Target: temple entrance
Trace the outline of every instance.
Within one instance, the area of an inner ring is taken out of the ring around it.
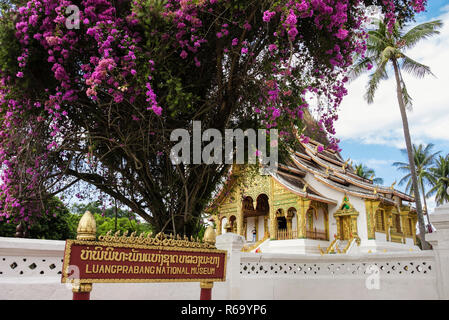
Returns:
[[[340,217],[340,240],[349,240],[351,237],[352,232],[350,216]]]
[[[345,195],[342,203],[339,210],[334,213],[334,216],[337,221],[337,235],[338,239],[343,240],[350,240],[353,238],[358,239],[357,222],[357,218],[359,214],[354,208],[352,204],[349,201],[348,197]]]
[[[252,197],[248,196],[245,197],[242,203],[243,224],[242,233],[247,241],[258,241],[264,239],[268,234],[268,225],[269,205],[268,196],[265,194],[261,194],[257,196],[255,202]]]

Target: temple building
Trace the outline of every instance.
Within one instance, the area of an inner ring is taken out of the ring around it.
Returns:
[[[207,211],[216,225],[217,233],[234,232],[244,237],[247,242],[244,251],[291,253],[313,254],[383,252],[419,250],[416,244],[416,230],[417,216],[416,211],[410,204],[415,200],[410,196],[393,188],[376,185],[370,180],[358,176],[350,164],[342,159],[339,153],[326,150],[318,152],[318,148],[321,143],[311,139],[306,143],[300,143],[300,149],[290,153],[290,160],[278,166],[277,171],[265,175],[251,172],[243,166],[234,166],[233,171],[240,179],[230,179],[223,188]]]

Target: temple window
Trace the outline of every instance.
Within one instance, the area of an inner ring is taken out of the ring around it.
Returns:
[[[268,196],[264,194],[260,194],[257,198],[256,210],[258,214],[259,214],[263,215],[268,214],[269,210]]]
[[[252,212],[254,211],[253,200],[251,197],[246,197],[243,201],[242,205],[243,211],[248,212]]]
[[[230,217],[229,222],[231,229],[233,233],[237,233],[237,227],[236,218],[234,215]]]

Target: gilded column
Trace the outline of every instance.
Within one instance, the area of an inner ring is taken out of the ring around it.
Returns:
[[[324,208],[323,206],[323,213],[325,221],[325,230],[326,238],[328,241],[330,236],[329,233],[329,216],[327,208]]]
[[[375,215],[378,208],[380,204],[380,201],[365,200],[367,223],[368,239],[375,239],[375,229],[376,223],[375,219],[376,215]]]
[[[350,236],[354,237],[358,237],[357,217],[357,216],[352,215],[350,218],[351,227],[350,234],[351,232]]]
[[[242,204],[242,200],[241,200],[237,202],[237,234],[238,234],[242,236],[244,235],[243,230],[243,215]]]
[[[214,216],[214,220],[216,223],[216,228],[217,232],[216,233],[217,235],[221,235],[222,231],[222,220],[221,220],[219,215],[215,215],[217,216]]]
[[[274,181],[272,177],[270,177],[270,188],[269,205],[270,229],[269,231],[270,235],[270,239],[275,240],[276,238],[277,225],[276,224],[277,220],[276,220],[274,204]]]
[[[406,236],[407,232],[406,231],[408,227],[408,220],[407,222],[409,211],[405,211],[401,210],[402,211],[399,211],[402,228],[402,237],[403,243],[406,243]]]
[[[286,218],[287,226],[287,234],[289,237],[292,233],[292,217],[287,216]]]
[[[391,241],[390,232],[390,228],[392,224],[391,218],[392,216],[392,207],[388,206],[384,212],[385,229],[386,237],[386,241]]]
[[[306,237],[306,213],[311,203],[311,200],[302,198],[298,199],[298,204],[299,210],[296,211],[300,214],[298,214],[298,220],[297,218],[298,227],[297,225],[298,234],[298,238],[301,239],[305,239]]]
[[[406,230],[410,228],[410,227],[408,223],[408,218],[410,217],[409,212],[410,214],[410,207],[403,207],[399,212],[399,213],[401,217],[402,231],[402,236],[404,244],[406,242],[405,239],[407,234]],[[410,233],[413,235],[416,233],[415,226],[413,223],[413,218],[412,221],[412,226],[411,226],[413,230],[410,230]],[[415,237],[413,236],[413,241],[415,241]]]

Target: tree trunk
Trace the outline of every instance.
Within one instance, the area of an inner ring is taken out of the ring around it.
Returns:
[[[421,187],[423,195],[423,201],[425,214],[424,212],[425,217],[426,215],[427,221],[427,225],[430,225],[430,221],[429,216],[427,205],[425,191],[423,182],[421,179]]]
[[[426,242],[425,237],[426,230],[423,215],[419,189],[418,186],[414,157],[410,135],[406,111],[405,105],[403,99],[402,91],[402,87],[400,79],[400,73],[398,65],[396,59],[392,60],[394,68],[397,87],[397,96],[399,104],[403,127],[404,135],[409,162],[410,170],[414,192],[414,196],[415,200],[417,213],[418,217],[419,229],[421,245],[423,250],[429,250],[430,248],[429,244]]]

